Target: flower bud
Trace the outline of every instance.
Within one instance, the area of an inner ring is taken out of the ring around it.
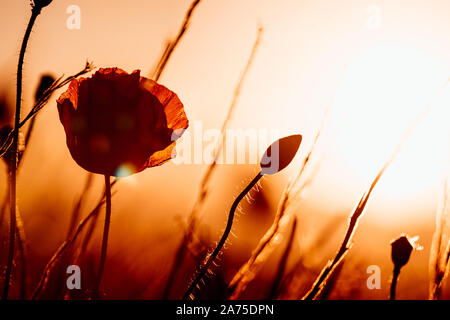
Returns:
[[[40,9],[49,5],[52,1],[53,0],[33,0],[34,5],[32,6],[35,8]]]
[[[274,174],[282,170],[289,165],[295,156],[298,150],[302,140],[302,136],[298,134],[281,138],[270,145],[264,154],[260,161],[261,171],[262,174],[267,174],[269,175]]]
[[[50,88],[50,86],[54,83],[55,79],[53,76],[49,75],[43,75],[40,80],[38,87],[35,92],[35,101],[38,101],[43,95],[46,90]]]
[[[413,245],[407,237],[403,235],[404,236],[401,236],[396,240],[391,243],[392,248],[391,255],[392,260],[394,264],[394,267],[399,270],[402,267],[407,263],[410,257],[412,251],[414,247]]]

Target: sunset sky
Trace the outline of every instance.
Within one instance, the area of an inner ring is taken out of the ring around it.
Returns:
[[[236,84],[251,52],[259,27],[263,27],[261,42],[241,93],[230,127],[237,129],[268,129],[283,135],[299,133],[304,137],[296,162],[283,174],[265,179],[262,186],[267,192],[269,206],[274,211],[283,188],[296,173],[314,138],[326,109],[330,108],[314,162],[316,175],[298,205],[302,237],[308,239],[320,219],[342,218],[341,225],[408,128],[427,107],[432,107],[415,129],[377,186],[356,236],[355,255],[379,245],[387,248],[391,239],[403,232],[420,236],[424,251],[416,256],[417,266],[408,276],[418,276],[419,286],[426,286],[428,255],[438,201],[449,156],[450,89],[445,85],[450,73],[450,1],[362,0],[319,1],[283,0],[204,0],[196,10],[190,26],[159,81],[179,95],[191,123],[200,122],[204,129],[221,127],[231,101]],[[164,1],[56,0],[39,16],[31,37],[24,67],[24,109],[29,111],[39,76],[43,73],[70,75],[80,70],[87,59],[99,67],[119,67],[129,72],[140,68],[142,75],[149,76],[164,48],[166,41],[176,35],[191,0],[168,0]],[[116,196],[111,243],[117,251],[130,246],[138,252],[180,226],[192,206],[205,165],[183,165],[167,164],[125,179]],[[57,228],[68,217],[61,217],[46,204],[35,205],[36,198],[44,199],[69,212],[84,183],[86,173],[74,163],[66,147],[63,128],[59,122],[55,100],[62,92],[57,93],[39,115],[30,151],[26,156],[19,182],[19,197],[25,222],[30,230],[46,223],[53,233],[53,239],[47,239],[41,231],[30,236],[50,250],[64,238],[66,228]],[[1,10],[0,93],[6,92],[11,103],[15,100],[15,74],[19,48],[30,14],[28,1],[2,1]],[[212,186],[212,192],[201,221],[212,228],[211,235],[214,240],[221,230],[227,209],[241,187],[258,169],[257,165],[220,166]],[[70,15],[66,10],[71,4],[81,8],[81,29],[69,30],[65,24]],[[249,223],[244,221],[237,229],[234,250],[247,241],[244,235]],[[388,252],[382,248],[369,261],[390,267]],[[101,177],[95,179],[95,191],[89,198],[92,205],[103,187]],[[327,252],[334,252],[342,236],[338,234]],[[154,249],[153,256],[164,257],[165,246]],[[147,240],[138,244],[129,236],[132,231],[134,238]],[[161,227],[150,235],[148,229],[156,225]],[[48,215],[40,216],[33,213],[35,209]],[[270,219],[259,222],[262,229]],[[7,179],[2,169],[1,181]],[[0,193],[6,190],[1,182]]]

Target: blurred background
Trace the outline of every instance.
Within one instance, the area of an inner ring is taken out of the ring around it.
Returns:
[[[428,262],[437,209],[449,160],[450,91],[446,85],[450,68],[450,5],[449,1],[357,0],[326,1],[250,0],[203,0],[195,11],[189,28],[173,54],[159,81],[179,95],[191,124],[201,123],[203,130],[220,129],[233,97],[234,89],[247,62],[260,26],[264,29],[259,47],[242,89],[229,129],[266,129],[278,136],[299,133],[304,136],[300,151],[291,166],[280,174],[263,178],[260,191],[252,191],[252,202],[244,201],[229,244],[212,278],[202,291],[210,298],[222,298],[224,287],[248,258],[261,237],[271,224],[284,188],[297,173],[320,127],[325,111],[330,109],[306,176],[310,181],[295,203],[298,226],[286,271],[296,274],[294,284],[279,298],[296,298],[305,293],[322,267],[334,254],[343,238],[348,216],[383,164],[389,157],[407,129],[425,109],[430,108],[376,187],[356,232],[351,250],[329,295],[329,299],[385,299],[388,295],[391,272],[390,241],[403,233],[419,237],[423,250],[415,251],[400,277],[397,297],[401,299],[425,299],[428,295],[429,277]],[[43,10],[31,35],[24,68],[23,116],[31,108],[40,76],[48,72],[56,77],[78,73],[87,59],[99,67],[119,67],[129,72],[139,68],[142,75],[150,76],[164,49],[166,42],[176,36],[191,0],[148,1],[58,0]],[[207,164],[168,164],[122,179],[113,198],[110,240],[103,285],[107,298],[161,299],[176,249],[182,237],[186,219],[197,197],[199,185]],[[23,161],[18,184],[18,205],[23,218],[29,249],[30,286],[34,286],[45,264],[67,235],[72,210],[84,187],[87,173],[73,161],[65,144],[65,133],[59,121],[55,101],[62,89],[38,115],[28,150]],[[205,245],[213,246],[221,235],[229,208],[235,197],[258,171],[257,164],[225,164],[218,166],[211,183],[211,192],[199,217],[200,225],[197,232]],[[0,93],[12,107],[15,100],[15,72],[21,41],[31,12],[29,1],[2,1],[1,8]],[[245,293],[244,298],[267,298],[287,237],[280,237],[279,245]],[[188,261],[178,273],[170,298],[180,298],[196,268],[196,261]],[[103,190],[103,177],[94,176],[93,185],[82,207],[83,216],[95,206]],[[370,264],[381,267],[381,289],[369,290],[366,284]],[[77,5],[80,9],[81,29],[69,29],[67,7]],[[94,263],[98,260],[102,229],[100,223],[88,249]],[[2,162],[0,173],[0,200],[6,192],[6,166]],[[2,226],[1,261],[6,260],[7,228]],[[447,284],[443,297],[450,298],[450,288]],[[237,152],[248,153],[248,145]]]

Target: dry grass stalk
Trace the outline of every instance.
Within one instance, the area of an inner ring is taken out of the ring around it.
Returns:
[[[192,3],[186,14],[181,28],[176,38],[168,43],[155,69],[153,76],[154,81],[158,81],[176,47],[187,30],[193,13],[196,7],[200,4],[201,0],[194,0]],[[92,174],[88,174],[86,180],[84,189],[79,198],[72,212],[67,241],[71,238],[70,237],[74,230],[75,224],[79,217],[80,209],[86,193],[90,187],[92,178]],[[82,248],[78,252],[75,259],[77,260],[81,259],[81,256],[88,246],[92,238],[93,232],[95,228],[97,219],[97,214],[92,221],[87,232],[82,244]],[[102,197],[101,202],[105,202],[105,197]],[[117,182],[118,178],[114,181]]]
[[[336,268],[335,272],[331,275],[329,279],[326,283],[323,288],[320,292],[316,297],[316,300],[328,300],[330,295],[337,286],[337,281],[342,270],[344,266],[347,261],[346,260],[342,260],[342,261]]]
[[[28,245],[27,247],[25,232],[22,218],[17,206],[16,207],[16,238],[19,256],[20,274],[20,282],[19,299],[23,299],[26,297],[27,283],[27,273],[26,260]],[[0,226],[1,228],[4,218],[4,216],[8,208],[9,204],[9,185],[6,189],[5,197],[0,210]]]
[[[71,237],[70,236],[73,232],[76,226],[76,224],[79,219],[81,212],[82,204],[92,184],[92,183],[94,176],[92,173],[88,173],[84,188],[79,197],[72,211],[67,237]]]
[[[152,78],[156,81],[158,81],[168,62],[175,49],[187,30],[188,30],[190,21],[191,21],[192,15],[197,6],[200,4],[201,0],[194,0],[191,4],[185,16],[184,20],[180,29],[175,39],[167,43],[164,51],[161,58],[158,63],[153,73]]]
[[[52,75],[45,75],[41,76],[39,84],[35,92],[35,98],[34,102],[37,103],[42,96],[45,91],[54,83],[56,79],[54,79]],[[36,116],[31,118],[29,125],[24,138],[22,152],[19,151],[18,162],[18,166],[22,165],[22,160],[26,151],[28,148],[29,144],[35,124]],[[20,166],[18,169],[19,170]]]
[[[167,44],[166,48],[161,57],[156,67],[152,78],[156,81],[158,81],[168,62],[172,54],[179,43],[181,39],[187,30],[193,13],[196,7],[200,4],[201,0],[194,0],[191,5],[187,12],[182,25],[175,40],[171,41]],[[84,199],[84,196],[90,187],[92,176],[91,174],[88,174],[86,180],[84,189],[72,212],[71,221],[69,228],[68,239],[72,233],[79,216],[80,208]],[[81,255],[88,246],[93,234],[96,224],[96,218],[91,223],[82,245],[82,250],[77,253],[76,260],[81,259]],[[104,198],[100,201],[105,201],[105,196]],[[118,178],[114,181],[117,182]]]
[[[81,220],[76,228],[69,238],[66,239],[58,248],[44,268],[43,272],[39,281],[32,295],[32,299],[37,299],[42,290],[44,289],[48,281],[49,276],[56,264],[69,247],[76,241],[78,236],[84,229],[90,220],[94,218],[98,215],[101,208],[105,202],[105,198],[104,194],[99,201],[96,206],[86,217]],[[113,186],[117,180],[112,182],[111,186]]]
[[[174,261],[169,273],[169,277],[166,284],[163,295],[164,300],[168,298],[176,274],[184,260],[186,252],[194,237],[195,231],[197,225],[198,215],[201,211],[206,200],[209,194],[209,185],[217,164],[216,162],[220,154],[223,144],[223,138],[226,130],[235,110],[242,88],[255,56],[260,43],[263,30],[264,29],[260,27],[251,52],[246,65],[242,73],[234,92],[233,98],[224,121],[221,128],[219,142],[214,151],[215,157],[214,161],[209,165],[204,174],[201,181],[197,198],[189,215],[186,228],[181,242],[176,251]]]
[[[86,232],[81,246],[78,250],[77,254],[76,255],[75,261],[80,261],[81,264],[82,255],[86,253],[90,242],[94,233],[98,220],[98,215],[99,214],[95,215],[91,221],[89,226]]]
[[[384,164],[372,182],[369,188],[362,196],[359,202],[350,217],[350,218],[345,236],[339,249],[333,260],[329,261],[317,278],[309,292],[302,298],[305,300],[311,300],[316,299],[320,296],[323,289],[327,287],[327,283],[332,278],[334,273],[336,272],[339,265],[343,260],[351,247],[351,242],[359,221],[359,219],[362,215],[372,192],[380,179],[386,170],[399,153],[403,145],[419,122],[423,119],[430,110],[430,106],[425,109],[425,110],[411,125],[405,133],[400,142],[388,160]]]
[[[4,220],[4,216],[6,212],[8,203],[9,194],[9,190],[7,189],[6,188],[6,192],[3,200],[2,203],[0,210],[0,228],[2,225]]]
[[[431,248],[430,263],[430,284],[429,299],[438,300],[441,298],[441,290],[448,273],[450,250],[450,217],[449,194],[450,190],[448,185],[450,172],[446,174],[446,178],[444,182],[443,190],[437,211],[436,218],[436,229],[434,234]]]
[[[49,101],[54,92],[59,89],[63,87],[69,83],[73,80],[93,70],[94,66],[90,62],[86,62],[84,69],[77,73],[64,79],[63,80],[63,75],[59,78],[43,93],[41,98],[37,101],[25,118],[20,122],[18,128],[13,130],[10,132],[0,148],[0,158],[4,156],[11,146],[12,145],[14,132],[22,127],[41,110],[42,110]]]
[[[16,237],[18,245],[19,257],[21,267],[20,270],[20,282],[19,299],[25,299],[27,292],[27,268],[26,259],[28,248],[23,222],[20,212],[16,206]]]
[[[278,293],[277,298],[290,300],[299,298],[296,292],[300,292],[304,286],[304,280],[308,279],[308,277],[312,277],[316,274],[316,270],[309,265],[311,264],[307,262],[307,257],[315,256],[325,248],[330,242],[337,232],[336,226],[343,224],[344,217],[338,215],[325,223],[321,228],[317,230],[317,237],[308,243],[303,247],[304,243],[302,243],[301,251],[302,251],[300,255],[284,277]]]
[[[287,263],[293,244],[297,226],[297,218],[294,216],[290,233],[286,247],[283,253],[278,266],[276,274],[273,281],[270,293],[268,299],[275,299],[278,295],[284,274],[285,274]]]
[[[291,200],[298,196],[306,186],[308,182],[300,184],[301,177],[309,166],[310,160],[314,152],[324,127],[326,118],[331,107],[327,107],[322,119],[319,129],[314,139],[312,146],[307,154],[297,175],[288,185],[283,192],[274,220],[271,226],[261,239],[247,262],[239,270],[230,282],[228,289],[229,299],[238,299],[245,290],[247,286],[254,278],[261,267],[263,262],[270,256],[274,248],[274,240],[276,235],[282,231],[282,226],[286,225],[292,216],[287,210]]]
[[[19,299],[25,299],[27,292],[27,267],[26,260],[28,245],[27,247],[25,232],[20,212],[16,206],[16,239],[18,246],[20,265],[20,282]],[[33,116],[24,141],[24,146],[19,147],[17,161],[17,171],[19,171],[25,151],[27,148],[33,128],[34,120],[37,118]],[[35,94],[35,102],[37,102],[43,93],[55,80],[48,76],[46,78],[42,77],[38,88]],[[1,226],[6,209],[9,202],[8,196],[10,191],[9,192],[9,185],[5,194],[5,198],[0,209],[0,226]],[[9,171],[9,161],[5,161],[6,163]],[[1,104],[7,104],[3,102],[0,102]],[[47,82],[43,81],[44,78]]]
[[[61,77],[52,84],[42,95],[35,104],[32,109],[23,120],[17,119],[17,124],[14,129],[10,131],[0,148],[0,158],[8,154],[11,149],[13,152],[13,158],[18,142],[18,133],[20,129],[27,121],[31,119],[46,105],[54,91],[64,86],[75,78],[76,78],[92,70],[93,66],[88,62],[86,62],[85,68],[78,73],[63,80]],[[26,293],[26,266],[25,259],[26,253],[25,234],[19,211],[18,212],[17,207],[14,203],[15,210],[11,210],[11,217],[14,217],[11,228],[15,230],[17,229],[18,234],[16,237],[15,232],[10,232],[13,239],[17,239],[22,268],[21,271],[21,283],[20,296],[24,296]],[[11,241],[10,250],[10,257],[8,258],[11,262],[8,263],[3,298],[7,298],[9,287],[9,280],[12,266],[11,265],[14,253],[14,241]],[[15,179],[17,167],[20,163],[21,157],[19,152],[17,159],[19,160],[10,163],[14,165],[9,167],[9,171],[15,174],[10,175],[12,180],[10,184],[15,185]],[[12,193],[10,198],[15,199],[15,191],[13,197]],[[16,225],[17,221],[20,221],[20,226]],[[4,210],[3,205],[1,210]],[[15,200],[11,202],[15,203]]]
[[[17,204],[17,163],[19,152],[19,133],[21,112],[22,100],[22,89],[23,85],[22,81],[23,75],[23,67],[25,55],[32,29],[41,11],[42,7],[40,6],[35,6],[33,2],[30,7],[32,7],[31,14],[22,42],[18,61],[16,85],[16,101],[14,123],[13,129],[10,136],[11,138],[11,154],[8,158],[9,162],[9,177],[8,175],[10,197],[9,199],[10,219],[8,256],[7,260],[2,298],[4,300],[8,299],[15,250],[16,232],[17,228],[16,224],[17,220],[16,214]]]

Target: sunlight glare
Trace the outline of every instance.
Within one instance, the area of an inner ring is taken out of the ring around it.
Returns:
[[[431,105],[430,113],[421,121],[412,134],[380,184],[381,191],[390,196],[402,196],[420,193],[431,186],[439,182],[448,147],[448,125],[450,102],[448,88],[445,84],[449,74],[439,61],[424,52],[398,45],[382,45],[367,50],[348,66],[336,97],[333,110],[336,129],[336,147],[344,159],[346,165],[355,175],[366,183],[370,182],[384,163],[390,156],[411,124]]]

